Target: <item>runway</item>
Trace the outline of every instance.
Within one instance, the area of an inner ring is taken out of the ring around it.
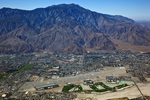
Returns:
[[[58,84],[58,85],[70,83],[78,81],[82,81],[86,79],[93,79],[98,77],[96,76],[101,76],[99,75],[110,73],[110,74],[113,73],[124,70],[122,69],[116,68],[118,69],[104,70],[97,72],[91,72],[84,74],[80,74],[75,76],[63,77],[58,78],[46,81],[38,82],[36,81],[23,86],[20,88],[20,92],[22,90],[33,88],[45,86],[54,84]]]

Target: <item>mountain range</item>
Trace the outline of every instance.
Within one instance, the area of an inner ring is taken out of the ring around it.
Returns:
[[[145,23],[150,24],[150,20],[136,20],[136,22],[143,23]]]
[[[120,41],[126,43],[136,46],[150,46],[150,24],[138,23],[131,19],[118,15],[114,16],[95,12],[91,11],[80,6],[75,4],[62,4],[50,6],[46,8],[39,8],[32,10],[22,10],[18,9],[4,8],[0,9],[0,52],[5,53],[15,53],[17,52],[22,53],[37,52],[42,50],[46,50],[54,52],[64,52],[78,54],[83,53],[90,49],[91,50],[115,50],[119,48],[119,45],[114,40]]]

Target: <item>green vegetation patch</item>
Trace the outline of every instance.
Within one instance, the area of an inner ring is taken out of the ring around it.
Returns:
[[[10,70],[6,72],[9,73],[13,73],[19,70]]]
[[[105,92],[110,90],[107,89],[103,89],[99,90],[96,90],[96,92]]]
[[[19,73],[22,73],[27,70],[31,70],[31,68],[35,65],[33,64],[28,64],[26,65],[20,69],[19,68]]]
[[[49,64],[48,67],[51,67],[52,65],[53,64]]]
[[[2,78],[7,77],[11,74],[5,73],[4,74],[0,74],[0,79],[4,79]]]
[[[53,100],[53,98],[49,98],[51,97],[47,95],[45,98],[48,99]]]
[[[79,89],[73,92],[82,92],[83,90],[83,88],[79,85],[67,85],[69,86],[64,86],[62,90],[62,92],[69,92],[69,90],[75,87]]]
[[[94,90],[98,90],[98,88],[94,85],[90,85],[88,86]]]
[[[69,86],[64,86],[62,90],[62,92],[70,92],[68,91],[76,86],[74,85],[67,85]]]
[[[69,92],[69,90],[75,87],[79,89],[73,92],[95,92],[93,91],[97,92],[101,92],[112,91],[116,91],[116,89],[118,89],[128,86],[127,84],[124,84],[116,86],[112,88],[108,86],[101,82],[98,82],[92,85],[89,85],[89,87],[93,90],[83,90],[83,88],[79,85],[72,85],[64,86],[62,90],[62,92]],[[104,89],[99,89],[98,90],[97,85],[101,85]]]
[[[127,84],[121,84],[123,85],[119,85],[115,87],[112,88],[114,89],[118,89],[128,86]]]
[[[77,85],[78,89],[78,90],[74,92],[82,92],[83,90],[83,88],[79,85]]]
[[[44,98],[49,99],[50,99],[50,97],[48,95]]]
[[[26,65],[20,69],[18,70],[20,71],[16,70],[11,70],[6,73],[2,74],[0,74],[0,79],[3,79],[4,77],[8,77],[10,74],[15,75],[17,72],[22,73],[27,70],[31,70],[31,68],[35,65],[33,64],[28,64]]]

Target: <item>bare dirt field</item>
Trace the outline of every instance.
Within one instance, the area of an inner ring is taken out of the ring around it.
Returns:
[[[150,82],[150,78],[146,78],[147,81]]]
[[[54,79],[50,79],[44,78],[43,81],[53,80]]]
[[[136,82],[140,82],[139,78],[137,77],[132,77],[132,79]]]
[[[34,75],[29,79],[31,79],[35,80],[39,78],[39,76]]]

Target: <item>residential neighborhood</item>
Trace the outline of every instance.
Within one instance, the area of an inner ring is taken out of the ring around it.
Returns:
[[[74,100],[72,99],[78,98],[78,92],[74,92],[80,90],[79,86],[81,86],[83,90],[81,91],[86,93],[88,89],[88,91],[92,92],[98,90],[93,90],[95,86],[99,89],[107,89],[109,87],[116,89],[118,89],[113,87],[126,84],[131,88],[134,84],[133,80],[138,83],[142,83],[147,84],[150,82],[149,78],[150,78],[149,70],[150,62],[150,54],[148,53],[136,52],[134,53],[128,50],[125,51],[117,50],[113,52],[103,51],[96,51],[88,52],[81,55],[70,54],[64,53],[49,53],[45,52],[41,53],[19,54],[0,54],[0,73],[1,71],[0,78],[0,99],[15,99],[26,98],[24,99],[31,98],[40,98],[38,99],[47,98],[52,98],[55,100],[59,100],[60,96],[57,95],[62,95],[61,98],[65,98],[62,100],[68,100],[67,98],[71,98],[69,100]],[[74,90],[69,90],[73,92],[63,92],[63,88],[68,85],[70,86],[78,86]],[[101,84],[101,82],[107,86],[107,88],[100,85],[95,84]]]

